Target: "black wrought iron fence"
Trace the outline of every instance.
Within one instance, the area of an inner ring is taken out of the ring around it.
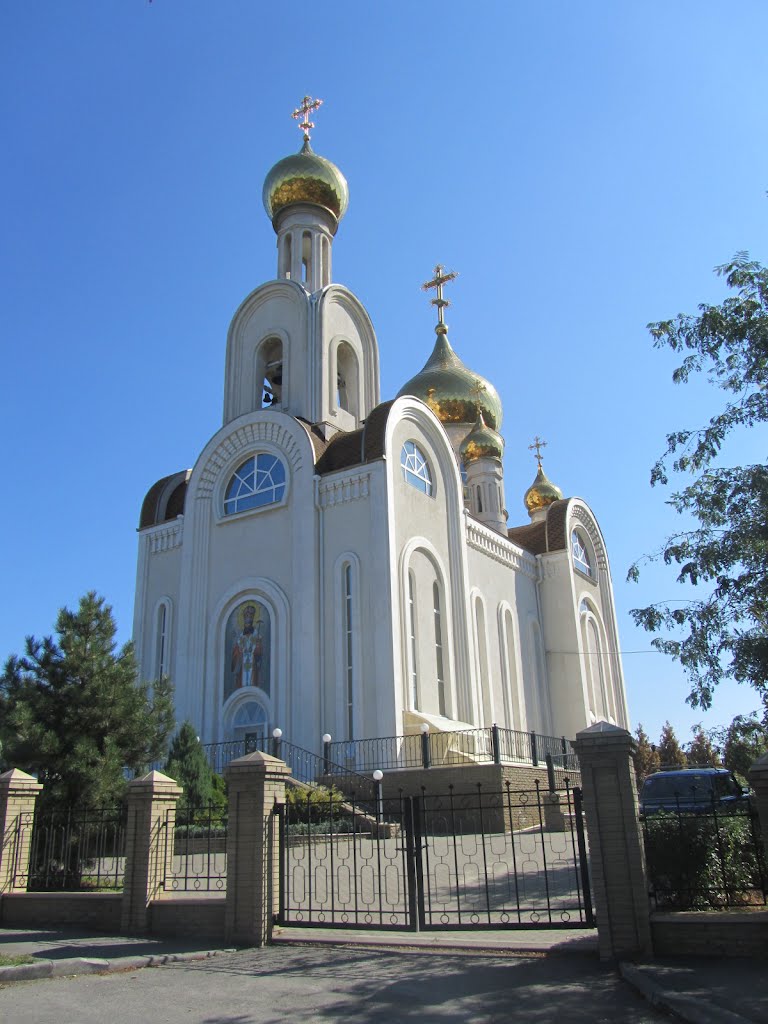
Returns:
[[[743,906],[768,906],[768,877],[757,812],[747,803],[726,809],[719,807],[713,798],[708,806],[686,809],[669,810],[644,816],[643,827],[650,897],[653,908],[667,910],[716,909]]]
[[[162,846],[165,856],[165,890],[173,892],[226,892],[226,851],[228,820],[226,807],[210,802],[203,805],[191,805],[181,801],[175,809],[167,813],[164,828],[165,834]]]
[[[30,842],[29,868],[26,877],[17,874],[14,881],[17,886],[26,886],[29,891],[45,891],[118,890],[123,888],[125,861],[126,811],[120,804],[94,808],[41,809],[34,815],[23,816],[19,824],[20,832],[17,849],[21,850],[26,841]],[[22,863],[25,858],[19,857],[17,862]]]

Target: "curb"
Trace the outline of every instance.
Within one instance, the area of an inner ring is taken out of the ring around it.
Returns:
[[[149,967],[155,967],[173,963],[210,959],[223,952],[235,952],[232,949],[171,954],[135,955],[115,958],[111,960],[96,958],[78,957],[53,960],[41,959],[31,963],[12,966],[0,967],[0,983],[5,983],[86,974],[100,974],[124,972]]]
[[[677,1018],[692,1024],[750,1024],[747,1018],[717,1005],[705,1003],[695,997],[680,995],[672,991],[660,988],[653,979],[636,966],[622,961],[619,965],[620,976],[641,994],[651,1005],[667,1011]]]

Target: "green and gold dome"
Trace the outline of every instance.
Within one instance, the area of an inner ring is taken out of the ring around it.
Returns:
[[[483,418],[482,413],[478,413],[477,419],[473,428],[461,444],[459,451],[462,461],[465,465],[482,458],[489,458],[501,461],[504,449],[504,440],[498,433],[487,426]]]
[[[563,494],[559,487],[552,483],[545,474],[540,463],[534,483],[529,487],[524,496],[525,507],[530,515],[538,511],[546,508],[554,502],[563,499]]]
[[[268,173],[263,188],[263,201],[266,212],[273,221],[279,212],[292,205],[301,203],[316,205],[330,212],[339,222],[347,210],[349,197],[347,180],[336,165],[313,151],[309,139],[305,137],[303,145],[300,151],[277,162]]]
[[[408,395],[418,398],[428,405],[444,424],[474,424],[480,412],[485,424],[494,432],[500,428],[502,420],[502,405],[498,393],[491,383],[466,367],[451,347],[444,324],[439,324],[436,328],[437,337],[434,349],[423,369],[406,383],[399,391],[397,397]]]

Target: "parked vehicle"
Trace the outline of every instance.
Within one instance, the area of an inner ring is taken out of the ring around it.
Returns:
[[[710,767],[669,770],[654,773],[644,780],[640,794],[640,811],[644,816],[665,811],[699,811],[703,813],[715,808],[723,811],[749,806],[750,788],[740,786],[730,770]]]

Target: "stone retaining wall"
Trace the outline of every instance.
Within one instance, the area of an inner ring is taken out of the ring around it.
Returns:
[[[690,911],[670,913],[652,913],[650,921],[654,952],[658,956],[754,957],[768,960],[768,910],[746,911]]]
[[[120,931],[122,893],[86,892],[31,892],[4,894],[0,900],[0,922],[7,927],[48,927],[57,926],[84,927],[99,932],[116,934]]]

